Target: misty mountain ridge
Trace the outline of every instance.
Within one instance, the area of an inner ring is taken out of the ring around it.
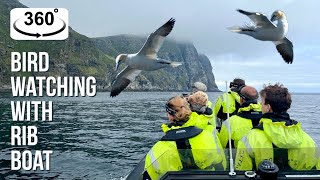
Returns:
[[[109,36],[107,37],[89,38],[75,31],[69,26],[69,36],[66,40],[60,41],[17,41],[10,38],[9,27],[10,10],[14,8],[25,6],[15,0],[1,0],[0,5],[0,89],[10,88],[10,76],[94,76],[97,81],[97,87],[99,91],[109,91],[111,88],[111,84],[116,75],[115,68],[115,58],[119,53],[128,54],[138,52],[148,37],[144,37],[130,34]],[[184,41],[182,42],[171,39],[166,39],[157,57],[173,61],[181,62],[184,64],[176,68],[167,68],[151,72],[143,71],[125,90],[144,91],[190,91],[192,82],[200,81],[208,85],[208,91],[218,91],[209,59],[205,55],[199,54],[192,43]],[[48,52],[50,57],[50,66],[49,71],[44,73],[38,72],[23,72],[11,73],[10,54],[15,51],[18,52]]]

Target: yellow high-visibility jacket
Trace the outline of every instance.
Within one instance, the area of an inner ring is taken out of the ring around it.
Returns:
[[[208,101],[207,106],[208,108],[212,109],[212,112],[214,112],[210,115],[205,115],[208,119],[209,124],[213,125],[215,129],[216,127],[216,118],[215,117],[216,113],[215,115],[214,110],[212,106],[212,102],[210,101]]]
[[[154,180],[159,178],[169,171],[178,171],[182,169],[190,168],[193,169],[224,170],[227,166],[222,162],[226,162],[223,150],[212,134],[207,130],[200,129],[194,126],[199,122],[193,118],[198,118],[199,115],[195,114],[191,114],[190,119],[186,123],[181,126],[172,126],[162,125],[162,129],[167,134],[159,141],[153,146],[146,156],[145,163],[145,169],[150,177]],[[191,137],[187,138],[183,138],[189,136],[183,136],[184,132],[187,135],[190,131],[187,129],[191,129],[200,133],[190,133]],[[170,137],[177,138],[173,140],[166,137],[170,134],[170,135],[174,134],[175,135]],[[186,147],[184,149],[178,148],[182,146],[181,145]],[[184,137],[180,139],[179,137]]]
[[[237,109],[240,104],[240,97],[237,92],[231,91],[231,90],[227,92],[229,93],[224,93],[223,95],[219,96],[215,104],[214,110],[214,114],[219,118],[222,120],[228,119],[227,118],[227,111],[229,111],[230,117],[235,111],[236,113],[238,109]],[[228,95],[228,107],[230,108],[227,108],[226,99]]]
[[[258,125],[261,116],[262,118],[261,108],[261,104],[259,103],[251,103],[245,107],[241,107],[238,111],[238,116],[237,114],[230,117],[229,120],[225,120],[222,124],[221,129],[219,134],[219,138],[222,146],[224,148],[228,147],[229,135],[229,131],[228,127],[230,124],[230,129],[231,139],[233,142],[232,147],[236,148],[239,140],[250,131],[253,127],[253,121],[256,121]]]
[[[238,142],[238,148],[235,163],[235,168],[239,170],[251,170],[258,167],[259,164],[262,160],[267,159],[275,162],[279,166],[276,162],[280,159],[287,159],[289,162],[278,162],[281,164],[283,163],[288,165],[292,170],[308,170],[313,168],[317,163],[319,156],[316,150],[316,145],[312,138],[308,134],[303,131],[299,122],[290,119],[289,115],[286,113],[281,114],[281,115],[273,113],[266,113],[260,121],[260,129],[256,128],[252,130]],[[274,157],[278,148],[287,150],[287,157]]]

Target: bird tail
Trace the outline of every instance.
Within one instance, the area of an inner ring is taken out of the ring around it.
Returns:
[[[254,31],[254,27],[252,26],[247,25],[243,27],[237,26],[233,26],[228,28],[228,30],[230,30],[232,32],[243,34],[247,33],[245,32],[250,32]]]
[[[226,29],[231,30],[229,31],[234,32],[238,33],[242,31],[242,27],[238,26],[233,26]]]
[[[183,64],[180,62],[171,62],[170,65],[174,68],[179,66]]]

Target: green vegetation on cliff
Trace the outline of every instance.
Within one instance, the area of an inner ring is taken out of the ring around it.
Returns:
[[[28,76],[33,75],[56,76],[94,76],[97,80],[99,90],[109,90],[112,82],[116,75],[114,71],[115,63],[114,61],[116,56],[121,53],[135,53],[139,51],[147,37],[142,38],[130,35],[122,35],[99,38],[89,38],[76,32],[69,26],[69,38],[62,41],[15,41],[10,38],[9,29],[9,25],[10,10],[17,7],[26,7],[15,0],[0,0],[0,88],[10,85],[10,76]],[[217,87],[214,81],[214,77],[209,59],[204,55],[199,55],[195,47],[190,43],[180,43],[167,39],[158,54],[160,58],[176,61],[183,62],[183,66],[176,68],[168,68],[150,72],[142,72],[136,79],[127,89],[136,90],[184,91],[188,91],[192,82],[201,81],[207,84],[210,91],[216,91]],[[49,72],[43,73],[32,73],[24,72],[11,74],[10,67],[10,56],[12,51],[19,52],[48,52],[50,57],[50,67]]]

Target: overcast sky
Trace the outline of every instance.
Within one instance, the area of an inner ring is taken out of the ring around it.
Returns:
[[[280,82],[287,86],[291,92],[320,92],[320,35],[319,14],[320,1],[314,0],[214,0],[108,0],[19,0],[25,5],[36,8],[65,8],[69,10],[69,25],[76,31],[89,37],[97,37],[124,34],[147,35],[159,27],[171,17],[176,18],[176,24],[169,37],[178,40],[187,40],[193,42],[199,52],[207,55],[210,59],[218,86],[223,90],[223,81],[230,81],[235,77],[240,77],[245,79],[248,85],[253,85],[258,89],[262,89],[262,84]],[[239,8],[249,11],[261,12],[270,17],[273,11],[279,9],[286,13],[289,24],[289,30],[287,37],[293,42],[295,55],[293,64],[287,65],[278,53],[273,43],[259,41],[247,36],[229,32],[226,28],[235,25],[242,25],[246,22],[250,23],[250,19],[235,10]]]

